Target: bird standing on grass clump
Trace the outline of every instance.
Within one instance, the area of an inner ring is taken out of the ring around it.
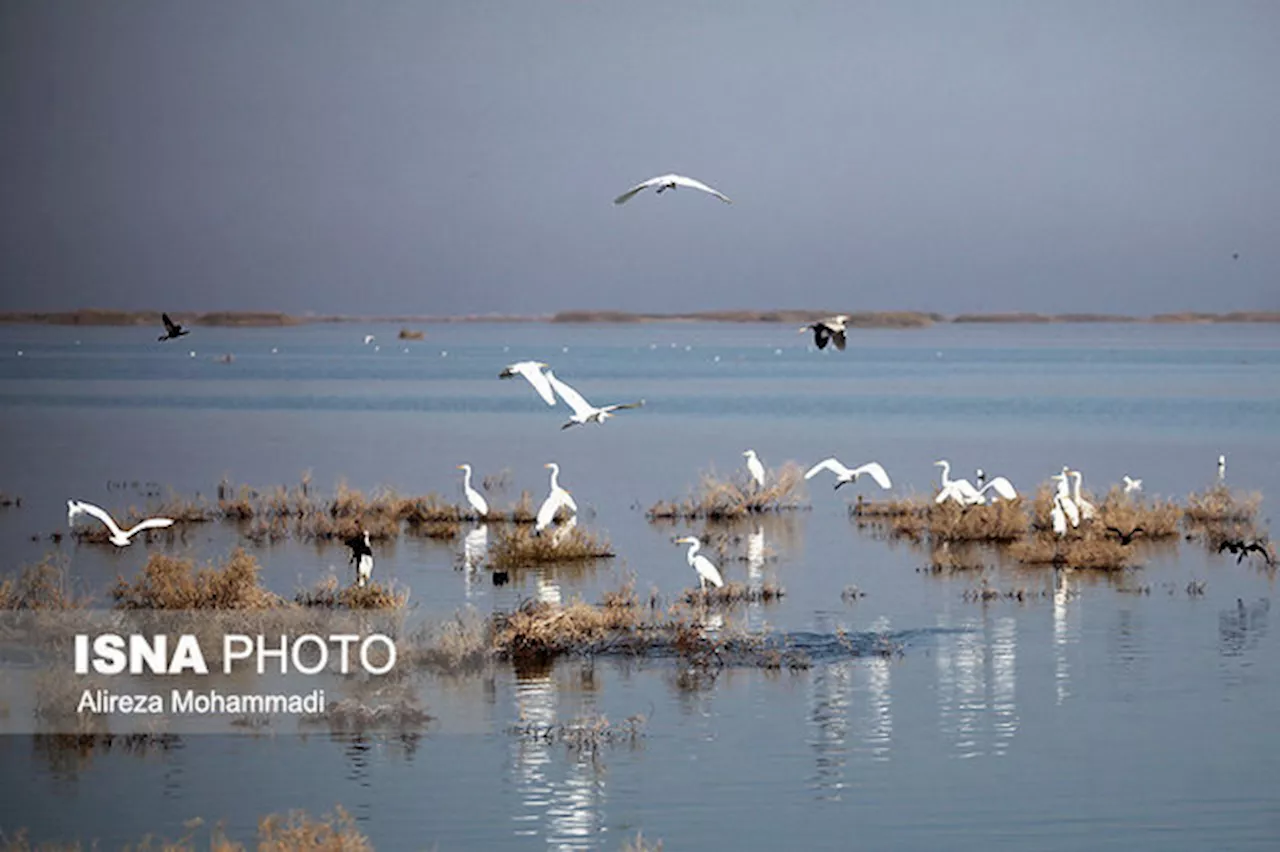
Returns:
[[[374,560],[368,529],[362,529],[361,535],[347,539],[345,543],[351,550],[349,564],[355,565],[357,573],[356,582],[357,587],[365,587],[371,579]]]
[[[550,462],[543,466],[551,470],[550,483],[550,493],[539,509],[536,516],[535,533],[541,533],[553,521],[559,509],[565,508],[576,514],[578,508],[569,491],[561,487],[558,482],[558,477],[560,469],[558,463]]]
[[[471,486],[472,468],[467,462],[456,467],[464,472],[463,490],[467,500],[472,509],[482,518],[488,515],[489,508],[487,502],[483,496]]]
[[[752,479],[756,484],[757,488],[764,488],[766,480],[766,473],[763,465],[753,449],[748,449],[743,454],[746,458],[748,471]]]
[[[1219,482],[1224,482],[1225,478],[1226,468],[1225,455],[1220,454],[1218,458],[1217,467],[1217,477]]]
[[[690,548],[687,554],[687,560],[690,566],[697,572],[700,582],[700,589],[705,592],[707,582],[718,588],[723,587],[724,581],[719,571],[713,563],[703,555],[698,554],[701,544],[700,540],[692,535],[675,539],[674,544],[689,544]]]

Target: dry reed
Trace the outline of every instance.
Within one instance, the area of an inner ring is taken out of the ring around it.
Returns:
[[[166,610],[256,610],[277,608],[283,605],[282,599],[264,588],[259,582],[260,566],[252,556],[238,547],[221,565],[213,564],[197,569],[192,560],[175,558],[161,553],[153,553],[137,578],[132,583],[119,576],[111,593],[118,609]]]
[[[682,598],[687,604],[703,606],[723,606],[746,603],[772,603],[781,599],[785,594],[784,588],[772,582],[765,582],[756,588],[740,583],[729,582],[722,587],[709,586],[705,589],[687,589]]]
[[[25,566],[17,577],[10,577],[0,580],[0,610],[15,611],[61,611],[83,608],[87,602],[74,596],[69,587],[69,583],[64,568],[55,562],[53,556],[46,556],[42,561],[34,565]]]
[[[297,591],[294,602],[303,607],[316,609],[371,610],[385,610],[402,609],[407,603],[409,596],[408,590],[398,589],[393,585],[383,586],[372,580],[365,586],[348,585],[343,587],[335,576],[329,576],[320,581],[314,588]]]
[[[580,562],[613,557],[609,542],[579,527],[546,530],[540,536],[525,526],[516,526],[509,529],[499,529],[489,546],[488,553],[489,566],[496,570],[507,570],[554,563]]]
[[[701,518],[719,521],[745,517],[755,514],[796,510],[803,507],[803,469],[796,462],[787,462],[779,469],[769,472],[769,484],[761,487],[741,473],[730,479],[720,479],[713,472],[703,474],[697,490],[686,500],[660,501],[648,509],[647,516],[651,521]]]

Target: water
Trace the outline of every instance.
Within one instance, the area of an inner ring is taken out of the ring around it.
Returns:
[[[1151,586],[1150,595],[1124,593],[1109,579],[1076,575],[1063,595],[1044,570],[992,569],[992,583],[1035,591],[1026,601],[966,602],[976,577],[922,573],[923,553],[859,533],[846,517],[851,489],[813,481],[810,510],[734,529],[776,558],[721,563],[729,580],[774,579],[788,590],[782,602],[739,610],[733,618],[783,633],[813,651],[814,667],[798,672],[727,669],[703,689],[689,689],[675,659],[568,661],[545,671],[428,680],[423,697],[435,719],[416,744],[383,737],[186,736],[167,750],[50,757],[31,737],[0,738],[0,830],[29,826],[36,838],[99,837],[108,848],[150,833],[181,835],[183,821],[199,815],[242,837],[267,812],[347,806],[378,848],[618,848],[639,830],[671,847],[927,849],[1273,848],[1280,833],[1279,745],[1271,718],[1280,701],[1279,641],[1268,623],[1275,574],[1206,553],[1196,542],[1145,553],[1132,582]],[[946,326],[924,330],[852,332],[846,353],[812,351],[789,327],[710,325],[567,326],[495,324],[430,326],[425,341],[396,341],[396,326],[324,325],[285,329],[203,329],[161,346],[146,329],[0,327],[1,490],[23,496],[21,508],[0,509],[0,528],[13,568],[56,547],[30,537],[63,529],[68,496],[120,509],[147,499],[119,482],[211,495],[221,477],[260,486],[296,483],[305,469],[325,493],[342,477],[353,487],[460,496],[457,464],[468,460],[481,476],[508,469],[512,484],[490,502],[547,490],[545,461],[558,461],[588,528],[606,533],[619,557],[591,568],[522,576],[506,587],[457,569],[464,545],[405,539],[379,549],[376,575],[411,587],[415,618],[442,618],[467,605],[486,613],[540,593],[591,599],[633,573],[639,589],[674,596],[694,579],[671,536],[701,527],[648,525],[642,511],[658,499],[685,496],[705,470],[734,471],[752,446],[768,467],[836,455],[849,464],[880,460],[902,493],[930,491],[942,456],[964,477],[980,466],[1027,489],[1068,463],[1099,493],[1126,473],[1143,478],[1147,493],[1182,496],[1213,481],[1217,454],[1226,453],[1231,486],[1265,493],[1264,518],[1280,488],[1280,334],[1274,326]],[[548,409],[522,380],[496,380],[506,362],[540,358],[595,403],[647,400],[603,426],[559,431],[565,409]],[[553,724],[591,713],[647,716],[642,739],[589,754],[509,734],[517,720]],[[284,594],[345,566],[346,550],[288,542],[255,549],[269,586]],[[97,595],[146,561],[142,545],[118,551],[61,543],[80,590]],[[236,542],[228,527],[190,529],[169,547],[198,561],[222,555]],[[868,643],[884,636],[902,653],[854,658],[830,650],[837,630]],[[866,597],[842,599],[851,584]]]

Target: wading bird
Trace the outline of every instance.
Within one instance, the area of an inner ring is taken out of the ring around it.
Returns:
[[[535,531],[540,533],[553,521],[558,510],[563,507],[575,513],[578,508],[570,493],[559,485],[558,478],[560,469],[558,463],[552,462],[543,466],[551,470],[550,481],[550,493],[539,509],[536,516]]]
[[[1220,454],[1218,458],[1217,469],[1218,480],[1221,482],[1225,480],[1226,466],[1225,455]]]
[[[656,193],[660,194],[669,189],[674,190],[678,187],[683,187],[695,189],[708,193],[727,203],[732,203],[729,198],[713,188],[695,179],[675,174],[666,174],[645,181],[631,188],[614,199],[614,205],[622,205],[647,188],[656,188]]]
[[[941,489],[935,500],[938,505],[949,499],[954,500],[962,505],[966,505],[984,500],[973,486],[966,479],[950,480],[950,464],[948,460],[935,461],[934,465],[942,467],[941,476]]]
[[[1054,533],[1060,536],[1066,535],[1068,518],[1072,519],[1072,526],[1078,525],[1078,515],[1075,507],[1071,500],[1060,493],[1054,493],[1053,504],[1050,515]]]
[[[1120,544],[1126,546],[1132,543],[1133,538],[1140,533],[1145,533],[1144,527],[1137,526],[1128,532],[1124,532],[1117,528],[1109,525],[1105,530],[1110,533],[1114,533]]]
[[[546,363],[534,361],[523,361],[508,365],[498,376],[502,379],[506,379],[521,376],[526,379],[549,406],[554,406],[556,401],[554,392],[546,376],[542,373],[542,369],[549,367]]]
[[[1082,474],[1080,470],[1073,470],[1069,473],[1074,479],[1073,491],[1071,497],[1079,512],[1081,519],[1086,520],[1090,520],[1094,518],[1096,514],[1096,510],[1093,504],[1085,499],[1081,494]]]
[[[161,342],[177,338],[189,334],[189,331],[184,330],[182,326],[173,322],[167,313],[162,313],[162,320],[167,333],[157,339]]]
[[[174,520],[166,518],[151,518],[142,521],[126,531],[122,531],[112,517],[103,509],[93,504],[81,501],[68,500],[68,522],[69,526],[73,525],[75,518],[82,514],[87,514],[98,519],[105,524],[110,532],[110,542],[120,548],[131,544],[132,536],[141,531],[148,529],[154,529],[170,527],[174,524]]]
[[[750,475],[756,484],[758,488],[764,488],[766,480],[766,473],[764,467],[753,449],[748,449],[743,454],[747,459],[746,463]]]
[[[877,462],[873,461],[852,469],[848,468],[834,457],[830,457],[816,464],[807,471],[804,478],[808,480],[824,470],[828,470],[835,474],[837,478],[834,489],[838,489],[844,485],[855,482],[862,475],[868,475],[873,479],[884,489],[892,488],[891,482],[884,468]]]
[[[463,490],[467,500],[472,509],[482,518],[488,514],[489,508],[486,499],[471,486],[472,469],[469,464],[465,463],[456,467],[464,472]]]
[[[700,589],[705,592],[707,582],[718,588],[723,587],[724,581],[719,571],[711,561],[698,553],[702,543],[697,537],[687,536],[675,539],[674,544],[689,544],[690,548],[687,554],[687,560],[689,564],[698,574],[700,581]]]
[[[1142,479],[1133,479],[1127,474],[1122,477],[1124,485],[1124,493],[1138,492],[1142,491]]]
[[[618,410],[642,407],[645,400],[623,404],[616,404],[600,407],[592,406],[574,389],[556,377],[549,368],[544,375],[555,391],[573,411],[570,420],[562,425],[562,429],[591,422],[602,424]]]
[[[368,529],[362,529],[361,535],[346,539],[344,543],[351,549],[349,564],[355,565],[357,573],[356,582],[357,587],[364,587],[371,579],[373,569],[374,559]]]
[[[1009,480],[1002,476],[997,476],[977,490],[977,498],[976,502],[981,505],[986,503],[985,493],[990,490],[994,490],[997,496],[1006,500],[1012,500],[1019,496]]]
[[[848,315],[838,315],[811,323],[799,329],[801,333],[812,330],[816,347],[821,350],[825,348],[829,340],[833,342],[838,350],[844,350],[846,346],[846,329],[845,322],[849,319]]]

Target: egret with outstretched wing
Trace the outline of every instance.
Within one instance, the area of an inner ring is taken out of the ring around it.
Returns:
[[[837,478],[835,489],[856,481],[858,477],[865,474],[871,476],[882,488],[887,489],[891,488],[891,481],[884,468],[877,462],[869,462],[859,467],[850,469],[832,456],[816,464],[807,471],[804,478],[808,480],[824,470],[828,470],[835,474]]]
[[[649,188],[656,188],[656,192],[660,194],[669,189],[673,190],[679,187],[696,189],[714,196],[727,203],[732,203],[728,197],[711,187],[695,179],[676,174],[667,174],[652,178],[636,185],[614,199],[614,205],[620,205],[625,203],[642,191]]]
[[[546,363],[534,361],[524,361],[508,365],[499,375],[499,378],[504,379],[520,376],[526,379],[549,406],[555,406],[555,395],[542,369],[549,367]]]
[[[110,541],[120,548],[131,544],[132,536],[141,531],[149,529],[167,528],[174,524],[174,520],[166,518],[152,518],[141,521],[127,531],[123,531],[105,510],[93,504],[81,501],[68,500],[68,524],[73,526],[75,518],[82,514],[86,514],[96,518],[106,525],[110,533]]]
[[[583,396],[556,376],[549,368],[544,375],[555,391],[573,411],[570,419],[560,428],[565,429],[590,422],[601,424],[618,410],[642,407],[645,400],[623,404],[616,404],[600,407],[594,406],[587,402]]]

